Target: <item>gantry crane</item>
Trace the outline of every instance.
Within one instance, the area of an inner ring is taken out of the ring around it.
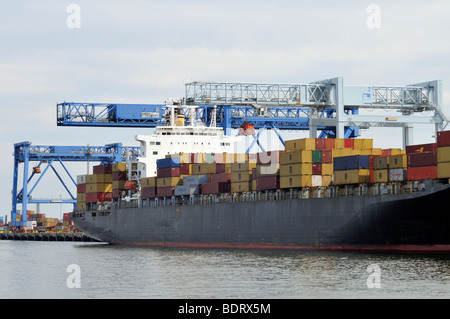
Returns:
[[[226,135],[231,135],[231,129],[238,129],[248,124],[259,131],[255,138],[253,145],[264,129],[273,129],[283,142],[280,130],[309,130],[311,137],[318,137],[318,131],[321,131],[320,137],[352,138],[359,136],[359,129],[373,127],[403,127],[403,146],[410,145],[412,141],[413,124],[434,124],[436,131],[444,129],[449,121],[442,110],[443,104],[442,80],[433,81],[403,86],[344,86],[343,78],[339,77],[305,84],[275,84],[208,82],[193,82],[185,84],[185,96],[180,103],[195,107],[195,120],[201,120],[208,126],[212,117],[216,120],[216,125],[222,127]],[[153,127],[164,125],[166,117],[173,105],[161,104],[126,104],[65,102],[57,104],[57,124],[61,126],[133,127]],[[400,116],[360,115],[361,109],[394,110],[400,112]],[[190,108],[180,110],[189,118]],[[432,112],[430,116],[423,112]]]
[[[64,182],[61,175],[57,170],[55,164],[59,163],[75,187],[77,186],[76,180],[71,175],[64,162],[89,162],[110,163],[125,161],[128,157],[131,161],[139,157],[140,147],[124,147],[121,143],[111,144],[104,146],[55,146],[33,145],[30,141],[14,144],[14,174],[12,194],[12,206],[11,219],[13,227],[25,227],[27,222],[27,216],[26,212],[29,203],[39,204],[44,203],[73,204],[75,211],[77,202],[76,195],[71,192],[68,185]],[[51,168],[68,193],[70,199],[33,199],[32,194],[35,189],[49,170]],[[19,165],[23,164],[23,176],[22,189],[19,190]],[[16,221],[18,204],[22,204],[22,221]],[[40,162],[30,170],[30,161]]]

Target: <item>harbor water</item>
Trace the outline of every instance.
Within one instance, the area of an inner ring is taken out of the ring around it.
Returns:
[[[14,298],[76,299],[80,298],[125,299],[307,299],[393,299],[397,298],[432,299],[450,299],[450,255],[354,253],[343,252],[283,251],[205,249],[183,249],[115,246],[99,243],[8,241],[0,241],[0,298]]]

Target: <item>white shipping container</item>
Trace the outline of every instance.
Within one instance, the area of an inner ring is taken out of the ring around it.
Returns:
[[[27,230],[34,230],[37,226],[37,221],[27,221]]]
[[[323,184],[323,180],[322,175],[312,175],[312,186],[315,187],[321,187]]]
[[[407,169],[401,168],[397,168],[395,169],[389,169],[389,180],[390,182],[394,182],[398,181],[399,182],[408,180],[407,179]]]
[[[77,178],[77,184],[86,184],[86,175],[78,175]]]

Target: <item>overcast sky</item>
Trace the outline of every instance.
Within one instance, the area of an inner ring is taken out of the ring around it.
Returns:
[[[226,1],[183,1],[179,0],[151,1],[138,0],[126,1],[45,1],[1,0],[0,5],[0,105],[2,112],[0,143],[3,150],[1,157],[0,215],[10,214],[13,162],[13,144],[27,140],[36,145],[102,145],[117,142],[135,146],[134,135],[153,132],[145,129],[105,129],[56,127],[56,104],[63,101],[127,103],[163,103],[168,97],[184,97],[184,83],[194,81],[215,81],[277,83],[304,83],[342,76],[346,85],[405,85],[434,80],[444,80],[444,111],[450,116],[450,42],[447,37],[450,26],[450,1],[296,1],[292,0],[264,1],[236,0]],[[401,147],[401,129],[371,129],[361,132],[363,138],[374,138],[375,147]],[[64,189],[51,183],[51,178],[35,190],[35,197],[67,198]],[[432,142],[433,127],[415,127],[414,138],[415,144]],[[380,28],[369,28],[367,22],[371,14],[366,11],[370,3],[380,7]],[[66,12],[70,3],[80,7],[80,28],[69,28],[67,22],[73,12]],[[40,212],[59,217],[60,208],[43,205]],[[86,169],[85,165],[71,167],[74,176]],[[70,207],[63,207],[62,212],[70,211]]]

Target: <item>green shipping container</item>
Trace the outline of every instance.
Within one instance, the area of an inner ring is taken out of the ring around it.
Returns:
[[[312,163],[320,163],[321,165],[322,161],[322,151],[318,150],[314,150],[313,152],[312,150]]]

